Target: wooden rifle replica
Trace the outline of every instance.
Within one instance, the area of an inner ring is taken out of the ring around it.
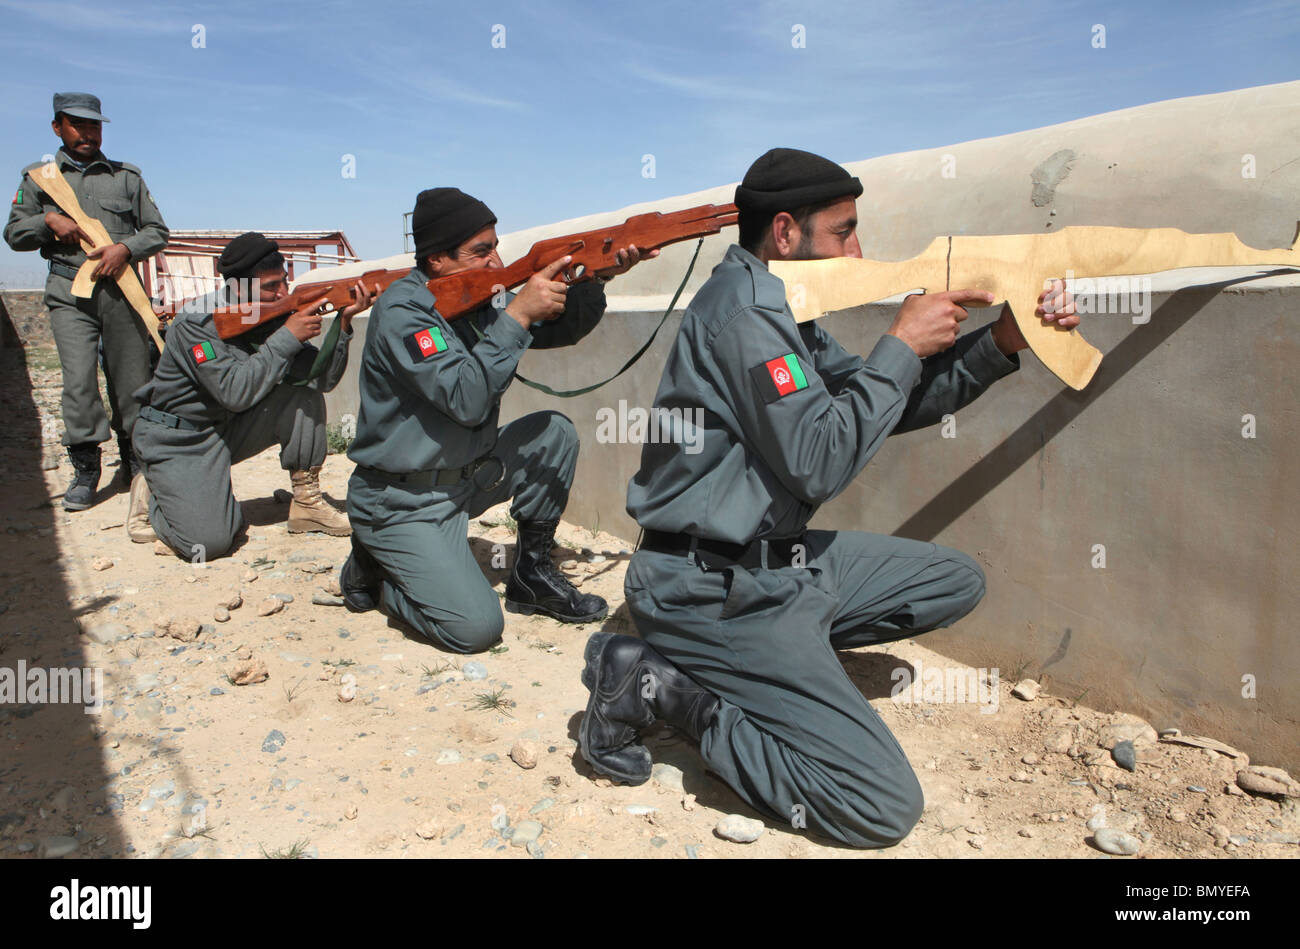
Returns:
[[[738,220],[735,205],[705,205],[666,214],[656,212],[632,216],[622,224],[536,242],[523,257],[503,269],[470,270],[428,280],[426,286],[436,298],[436,309],[446,320],[453,320],[487,302],[496,294],[520,285],[560,257],[568,255],[573,259],[560,278],[570,285],[594,278],[597,271],[617,266],[617,251],[632,245],[646,252],[692,238],[713,234]],[[262,324],[316,303],[339,311],[353,301],[352,288],[359,279],[367,288],[377,284],[381,291],[410,273],[409,269],[371,271],[360,275],[301,285],[286,297],[273,303],[246,303],[214,309],[214,322],[219,338],[230,339]],[[161,320],[195,307],[197,302],[189,300],[156,310]]]
[[[73,189],[54,161],[28,171],[28,176],[39,189],[49,196],[60,209],[79,226],[92,241],[81,241],[82,248],[87,254],[98,247],[110,246],[114,241],[100,221],[87,215],[81,207]],[[115,280],[127,301],[136,312],[161,352],[164,345],[158,330],[159,322],[133,264],[129,263]],[[101,262],[97,259],[87,259],[79,269],[73,281],[71,291],[74,297],[89,299],[93,295],[95,279],[91,275]]]
[[[1043,323],[1035,314],[1039,294],[1052,278],[1100,278],[1147,274],[1192,267],[1253,266],[1300,267],[1300,226],[1291,248],[1261,250],[1242,243],[1234,233],[1190,234],[1174,228],[1149,229],[1072,225],[1052,234],[938,237],[917,257],[898,262],[842,258],[807,261],[770,261],[770,271],[785,281],[787,297],[797,323],[818,318],[826,313],[861,305],[913,290],[977,289],[992,292],[995,304],[1006,302],[1027,342],[1043,364],[1073,389],[1084,389],[1097,370],[1103,355],[1077,332]]]

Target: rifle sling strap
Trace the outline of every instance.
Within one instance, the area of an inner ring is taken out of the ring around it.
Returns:
[[[592,385],[572,390],[556,390],[542,383],[536,382],[516,373],[515,379],[525,385],[551,396],[562,398],[571,398],[591,392],[602,387],[615,380],[633,366],[648,350],[653,343],[659,331],[675,308],[679,298],[689,280],[704,240],[700,237],[686,272],[663,315],[645,343],[628,359],[620,369],[607,379]],[[471,318],[470,325],[481,341],[486,336]]]

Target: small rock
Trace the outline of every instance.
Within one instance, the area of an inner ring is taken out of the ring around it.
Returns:
[[[76,838],[56,835],[47,837],[42,840],[37,855],[42,859],[55,859],[64,857],[76,851],[79,847],[79,843]]]
[[[1098,745],[1109,750],[1122,741],[1131,741],[1134,745],[1153,744],[1158,741],[1157,733],[1151,725],[1136,716],[1118,712],[1113,718],[1112,722],[1101,729]]]
[[[529,813],[534,815],[546,810],[554,806],[555,802],[554,798],[547,797],[539,801],[531,807]]]
[[[1009,777],[1011,781],[1019,783],[1032,783],[1034,779],[1031,775],[1023,771],[1017,771]]]
[[[1168,817],[1172,822],[1179,823],[1186,822],[1188,816],[1185,810],[1176,806],[1171,806],[1168,811]]]
[[[1256,765],[1252,765],[1237,773],[1236,782],[1241,789],[1256,794],[1293,797],[1300,797],[1300,785],[1283,769]]]
[[[271,596],[263,600],[258,607],[258,615],[263,617],[276,614],[284,608],[284,601],[275,596]]]
[[[248,569],[243,572],[240,578],[243,583],[251,583],[257,581],[259,578],[259,574],[256,570]]]
[[[233,685],[240,686],[261,683],[269,677],[269,672],[265,663],[260,660],[252,660],[240,664],[230,675]]]
[[[113,567],[115,562],[112,559],[103,557],[97,557],[91,562],[91,568],[97,571],[104,571]]]
[[[510,749],[509,756],[518,766],[526,770],[535,768],[538,761],[538,746],[535,742],[527,740],[519,740]]]
[[[228,608],[224,606],[217,606],[214,611],[213,616],[214,620],[219,623],[224,623],[230,621],[231,615]]]
[[[462,674],[467,681],[479,681],[488,678],[488,670],[481,662],[466,662],[461,669]]]
[[[1111,756],[1118,766],[1130,772],[1136,772],[1136,752],[1132,740],[1124,740],[1115,744],[1111,749]]]
[[[530,844],[536,842],[544,830],[543,825],[536,821],[526,820],[518,823],[515,827],[510,840],[511,845],[515,847],[526,847]]]
[[[341,587],[336,576],[322,581],[321,589],[328,594],[335,596],[341,596]]]
[[[336,607],[345,605],[345,601],[341,597],[322,592],[312,594],[311,603],[315,605]]]
[[[1034,831],[1028,827],[1020,827],[1017,832],[1020,837],[1031,839],[1035,837]]]
[[[461,753],[453,749],[444,749],[439,754],[435,763],[441,765],[459,763],[462,759]]]
[[[657,812],[657,808],[651,806],[635,804],[629,805],[624,810],[629,814],[635,816],[645,816],[653,814]]]
[[[220,696],[225,694],[224,690],[218,687],[215,687],[210,690],[209,694],[213,696]]]
[[[84,629],[84,634],[92,641],[101,644],[108,644],[129,637],[129,632],[123,624],[117,623],[100,623]]]
[[[273,597],[282,601],[283,603],[288,604],[294,602],[294,598],[292,594],[281,592],[272,593],[272,597]]]
[[[418,837],[425,840],[433,840],[441,837],[444,829],[439,822],[433,819],[429,819],[416,828],[415,832]]]
[[[224,598],[218,602],[218,606],[224,607],[228,610],[233,610],[237,609],[243,605],[242,593],[238,589],[234,589]]]
[[[1039,764],[1040,759],[1036,754],[1030,753],[1022,756],[1021,761],[1024,764],[1033,766]]]
[[[1094,841],[1097,847],[1107,853],[1115,855],[1136,855],[1141,848],[1141,842],[1135,837],[1122,831],[1103,827],[1094,832]]]
[[[1024,701],[1032,701],[1037,698],[1041,687],[1037,681],[1030,679],[1023,679],[1014,686],[1012,690],[1012,695]]]
[[[349,821],[357,819],[358,810],[355,805],[351,805],[344,811],[344,817]]]
[[[670,764],[664,763],[657,763],[652,766],[651,777],[657,784],[676,791],[684,791],[684,775],[680,769]]]
[[[747,818],[741,815],[731,814],[721,819],[715,827],[714,831],[716,835],[724,839],[739,843],[749,843],[757,840],[766,829],[764,824],[759,820]]]
[[[688,793],[684,795],[681,803],[683,810],[690,812],[696,808],[696,795]]]
[[[154,632],[159,637],[169,637],[182,642],[194,642],[200,634],[201,623],[189,617],[160,617],[154,620]]]
[[[282,748],[287,740],[283,733],[278,730],[272,730],[267,735],[262,745],[262,751],[268,753],[276,753]]]

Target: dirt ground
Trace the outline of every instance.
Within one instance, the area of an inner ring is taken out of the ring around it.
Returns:
[[[657,776],[636,789],[597,780],[576,749],[577,728],[587,697],[579,678],[585,640],[602,625],[574,626],[508,614],[503,642],[487,654],[465,657],[443,651],[378,614],[354,615],[330,603],[348,539],[286,533],[288,479],[271,450],[237,467],[232,477],[251,529],[246,543],[229,557],[198,566],[129,542],[123,527],[128,495],[108,488],[116,468],[106,467],[97,505],[70,515],[59,506],[70,465],[40,470],[58,459],[58,371],[48,352],[0,353],[0,386],[15,418],[0,433],[6,491],[0,504],[6,554],[0,567],[0,667],[90,666],[103,672],[105,707],[95,716],[75,706],[9,701],[0,708],[0,854],[136,857],[837,857],[1103,857],[1087,821],[1131,833],[1143,857],[1294,857],[1300,854],[1300,811],[1295,798],[1242,792],[1235,782],[1242,756],[1160,740],[1139,720],[1096,711],[1043,692],[1029,702],[1012,696],[1013,681],[968,674],[985,688],[984,701],[895,701],[896,671],[961,668],[915,641],[841,653],[845,668],[897,736],[924,786],[927,806],[919,824],[901,846],[865,853],[837,846],[771,819],[751,844],[721,839],[714,828],[729,813],[761,818],[709,773],[690,742],[662,726],[648,738]],[[565,524],[556,558],[577,586],[609,599],[613,615],[602,627],[632,632],[621,603],[628,542]],[[471,522],[470,543],[499,593],[515,538],[504,505]],[[341,504],[351,464],[332,454],[322,475],[325,492]],[[1120,769],[1104,747],[1120,736],[1135,739],[1136,772]],[[239,670],[261,663],[268,677],[239,686]],[[258,615],[279,594],[277,613]]]

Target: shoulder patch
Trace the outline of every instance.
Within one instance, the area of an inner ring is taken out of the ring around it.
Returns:
[[[196,364],[201,364],[214,358],[215,354],[211,344],[208,340],[204,342],[194,345],[191,350],[192,355]]]
[[[11,204],[21,206],[23,203],[24,197],[22,188],[20,186],[16,191]]]
[[[436,326],[431,326],[404,338],[404,342],[413,360],[422,361],[446,350],[448,347],[440,328]]]
[[[807,379],[796,354],[789,353],[760,364],[750,369],[750,375],[765,403],[769,404],[787,395],[809,387]]]

